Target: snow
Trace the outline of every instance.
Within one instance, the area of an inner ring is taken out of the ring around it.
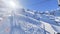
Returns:
[[[45,25],[45,30],[49,32],[51,33],[49,34],[54,34],[54,32],[56,32],[52,27],[51,25],[43,21],[39,21]]]
[[[38,12],[38,11],[35,11],[35,12],[34,11],[25,11],[25,9],[21,9],[21,8],[19,8],[17,9],[15,8],[15,3],[11,0],[11,2],[7,2],[8,4],[12,5],[10,6],[10,9],[9,6],[8,7],[7,6],[5,7],[5,6],[2,6],[5,5],[6,2],[3,0],[5,3],[1,4],[1,0],[0,0],[0,5],[3,5],[0,7],[0,21],[2,21],[2,22],[0,22],[1,26],[0,26],[0,31],[1,31],[0,34],[56,34],[56,33],[60,33],[60,9],[59,10],[55,10],[50,12],[49,11],[42,12],[42,11]],[[7,27],[9,27],[10,31],[6,33],[5,30]],[[11,9],[11,8],[14,8],[14,9]],[[15,11],[14,9],[16,9]],[[20,6],[21,7],[21,6]],[[9,9],[8,9],[9,8]]]

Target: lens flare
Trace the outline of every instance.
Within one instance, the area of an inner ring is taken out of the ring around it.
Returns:
[[[6,4],[11,8],[19,8],[17,7],[22,8],[21,4],[17,1],[19,0],[10,0],[9,2],[8,0]]]
[[[20,4],[19,0],[0,0],[0,12],[3,12],[5,14],[6,13],[7,14],[11,14],[13,10],[14,11],[17,9],[23,8],[22,5],[23,4]]]

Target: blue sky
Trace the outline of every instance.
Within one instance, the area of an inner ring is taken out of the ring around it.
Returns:
[[[57,0],[20,0],[20,2],[22,5],[23,6],[25,7],[23,8],[34,10],[42,10],[40,11],[50,10],[57,9],[58,8],[58,4]]]

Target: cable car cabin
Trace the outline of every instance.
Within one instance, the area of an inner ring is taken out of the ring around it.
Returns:
[[[60,6],[60,0],[58,0],[58,6]]]
[[[60,34],[60,33],[56,33],[59,34]]]

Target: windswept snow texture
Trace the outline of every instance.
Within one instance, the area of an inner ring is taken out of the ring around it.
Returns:
[[[23,9],[19,7],[20,8],[14,8],[13,6],[13,8],[7,5],[3,2],[1,2],[5,0],[0,0],[0,34],[55,34],[60,33],[60,9],[55,10],[51,11],[46,11],[42,12],[40,11],[36,11],[32,10],[32,11],[28,9],[26,10],[27,9]],[[10,0],[10,1],[11,1],[12,0]]]

